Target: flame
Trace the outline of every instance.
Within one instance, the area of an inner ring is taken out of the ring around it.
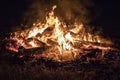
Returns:
[[[30,29],[25,30],[23,31],[15,32],[12,36],[11,34],[11,39],[16,40],[18,45],[21,46],[22,46],[27,49],[29,48],[40,47],[42,46],[38,44],[40,43],[38,42],[42,42],[44,43],[48,46],[50,46],[54,47],[53,51],[58,51],[56,52],[61,54],[58,55],[62,55],[62,56],[69,53],[69,55],[74,55],[74,57],[78,54],[79,54],[81,50],[80,49],[80,45],[79,47],[78,45],[79,49],[75,48],[75,43],[79,43],[77,45],[80,43],[84,42],[88,42],[103,43],[107,43],[111,44],[111,41],[106,41],[106,40],[101,38],[101,37],[97,35],[93,35],[89,32],[87,32],[82,23],[76,23],[75,21],[74,25],[68,26],[63,22],[56,16],[54,14],[54,10],[58,7],[56,6],[57,5],[53,6],[52,10],[46,17],[46,22],[44,23],[34,23],[32,28]],[[54,46],[51,41],[50,43],[49,40],[53,41],[54,44],[55,43],[56,43],[55,46]],[[101,49],[101,47],[94,46],[95,49],[96,47]],[[86,48],[88,48],[88,46],[86,45],[83,46]],[[55,52],[51,53],[53,54]],[[30,42],[29,40],[30,38]],[[47,53],[49,53],[48,51]]]

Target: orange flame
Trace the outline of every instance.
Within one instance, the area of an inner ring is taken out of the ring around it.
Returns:
[[[90,32],[86,32],[86,29],[82,26],[85,26],[81,23],[77,23],[75,22],[73,26],[69,27],[64,23],[64,25],[62,21],[60,21],[58,17],[54,15],[54,11],[57,6],[55,6],[57,5],[53,6],[52,10],[48,15],[47,17],[46,15],[46,21],[45,23],[41,23],[41,22],[37,24],[35,22],[32,28],[24,31],[19,32],[15,32],[13,37],[12,35],[11,38],[11,39],[16,40],[17,40],[17,41],[19,45],[24,47],[25,48],[29,48],[40,47],[39,43],[37,42],[43,42],[47,45],[49,46],[53,46],[49,40],[53,41],[54,43],[58,43],[54,45],[56,46],[54,47],[58,47],[56,48],[58,49],[60,54],[64,55],[70,53],[68,54],[73,54],[75,56],[80,53],[80,49],[77,49],[73,46],[75,46],[75,43],[82,43],[84,41],[100,43],[111,43],[111,41],[107,41],[104,39],[100,39],[102,38],[97,35],[95,35],[93,36]],[[31,39],[30,41],[27,39]],[[86,45],[83,46],[86,47]],[[95,45],[94,47],[96,47]],[[30,46],[32,47],[29,47]]]

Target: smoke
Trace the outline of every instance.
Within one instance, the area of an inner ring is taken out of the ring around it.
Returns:
[[[57,16],[62,20],[68,24],[71,24],[76,21],[81,22],[84,24],[89,24],[96,16],[95,17],[96,11],[96,9],[94,4],[92,0],[31,0],[31,4],[28,9],[24,14],[23,17],[23,21],[22,23],[29,26],[33,24],[35,22],[43,22],[45,21],[45,17],[47,13],[51,10],[53,5],[57,5],[57,8],[55,10],[55,15]]]
[[[91,2],[89,1],[91,0],[85,0],[87,1],[83,0],[73,0],[75,1],[71,0],[59,0],[58,3],[58,10],[57,8],[58,12],[59,13],[61,13],[57,15],[61,16],[62,14],[62,19],[66,20],[65,21],[65,22],[70,21],[68,23],[74,22],[75,20],[79,21],[83,23],[85,23],[89,22],[89,17],[88,19],[89,14],[89,10],[86,8],[92,7],[90,6],[94,6],[95,5]]]

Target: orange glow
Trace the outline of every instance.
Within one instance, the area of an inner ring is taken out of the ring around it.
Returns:
[[[104,39],[97,35],[93,35],[89,32],[87,32],[82,23],[76,23],[75,21],[74,25],[73,25],[69,27],[64,23],[64,25],[62,21],[60,21],[58,17],[54,15],[54,9],[58,7],[56,6],[57,5],[53,6],[52,11],[46,17],[46,22],[44,23],[34,23],[33,27],[29,29],[23,31],[15,32],[14,35],[11,36],[11,39],[16,40],[18,45],[21,46],[22,46],[27,49],[29,48],[40,47],[42,46],[38,43],[42,42],[46,44],[44,45],[51,46],[52,46],[52,50],[46,52],[46,57],[51,57],[50,54],[58,53],[60,54],[55,54],[55,57],[52,58],[59,61],[61,60],[57,58],[59,57],[57,56],[64,56],[64,58],[67,54],[69,56],[71,55],[75,57],[81,53],[81,49],[83,47],[88,49],[89,45],[82,45],[82,47],[81,46],[76,46],[79,48],[75,48],[75,43],[82,44],[82,42],[90,42],[102,44],[102,43],[111,44],[111,41]],[[93,48],[106,49],[111,49],[107,47],[108,48],[97,46],[95,46],[91,44]],[[53,43],[49,42],[50,39]],[[73,57],[68,57],[71,58],[70,61]],[[55,46],[52,44],[55,43]],[[44,51],[43,53],[45,53]]]

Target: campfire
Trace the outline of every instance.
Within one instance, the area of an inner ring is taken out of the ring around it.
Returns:
[[[59,18],[56,15],[55,17],[54,10],[58,7],[56,6],[57,5],[53,6],[51,11],[46,15],[46,19],[44,23],[38,22],[40,23],[34,23],[32,28],[27,29],[22,31],[18,31],[13,33],[12,32],[9,39],[7,39],[8,41],[5,46],[6,50],[16,53],[13,55],[16,55],[17,54],[19,58],[25,57],[24,56],[25,54],[29,55],[33,54],[31,55],[36,59],[38,59],[42,57],[50,59],[61,62],[66,61],[71,61],[81,57],[83,55],[87,55],[91,53],[98,55],[94,58],[88,58],[88,60],[90,59],[97,60],[95,59],[101,60],[108,51],[112,50],[116,50],[116,49],[111,47],[113,44],[111,40],[104,39],[104,38],[97,34],[92,34],[90,30],[83,24],[82,23],[74,22],[74,24],[68,25]]]

